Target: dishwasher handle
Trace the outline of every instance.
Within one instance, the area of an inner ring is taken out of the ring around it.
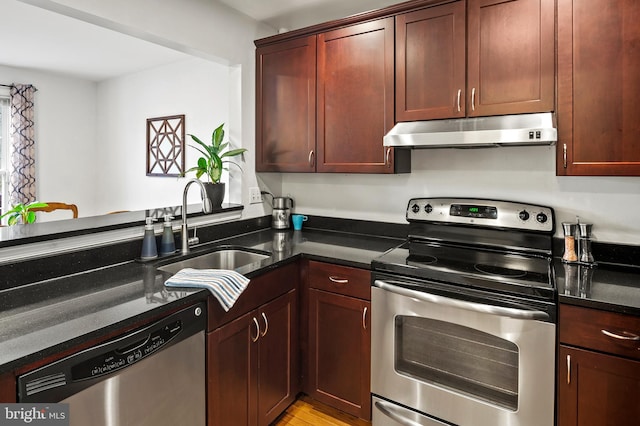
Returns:
[[[486,314],[502,316],[514,319],[523,320],[548,320],[549,316],[546,312],[534,310],[529,310],[505,307],[456,299],[429,293],[425,291],[418,291],[391,284],[382,280],[375,280],[373,285],[379,288],[399,295],[437,304]]]

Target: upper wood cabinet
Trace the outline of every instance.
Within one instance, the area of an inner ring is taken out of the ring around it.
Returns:
[[[637,139],[640,132],[640,26],[640,3],[636,0],[558,0],[558,104],[557,115],[559,138],[557,148],[557,175],[640,175],[640,144]]]
[[[257,80],[256,119],[257,130],[256,143],[256,171],[366,173],[397,173],[410,171],[410,151],[383,147],[383,136],[394,126],[394,18],[385,18],[304,37],[259,46],[256,51]]]
[[[315,150],[316,126],[316,35],[260,47],[256,51],[256,171],[276,171],[289,172],[314,171],[315,167],[311,153]]]
[[[555,17],[554,2],[545,0],[468,0],[465,7],[464,0],[397,15],[396,20],[396,121],[402,121],[554,111],[555,62],[554,57]]]
[[[466,83],[466,69],[465,50],[466,42],[465,19],[465,2],[456,2],[398,15],[396,21],[396,121],[407,121],[459,117],[465,116]]]
[[[394,173],[394,149],[383,147],[383,136],[394,126],[394,18],[386,18],[318,34],[317,127],[317,172],[328,172]]]

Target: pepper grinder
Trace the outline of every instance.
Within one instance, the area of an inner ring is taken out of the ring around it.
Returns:
[[[576,244],[575,237],[578,224],[572,223],[564,222],[562,223],[564,234],[564,253],[562,258],[563,262],[569,263],[572,262],[577,262],[578,258],[576,250]]]
[[[586,264],[591,264],[595,263],[594,258],[592,254],[592,249],[591,245],[592,239],[592,224],[584,223],[579,223],[580,238],[579,236],[580,244],[580,262]]]

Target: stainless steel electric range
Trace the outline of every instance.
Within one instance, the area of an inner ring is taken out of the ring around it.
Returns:
[[[552,208],[525,203],[482,199],[416,198],[409,201],[406,214],[409,225],[409,238],[404,244],[387,252],[373,261],[372,314],[372,382],[374,426],[398,425],[523,426],[553,425],[555,401],[554,386],[557,300],[552,263],[554,216]]]

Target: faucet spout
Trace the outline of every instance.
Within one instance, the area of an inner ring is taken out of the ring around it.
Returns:
[[[181,241],[182,245],[181,250],[182,254],[188,254],[190,251],[189,246],[190,240],[188,236],[187,213],[187,196],[189,187],[194,183],[200,186],[203,212],[208,214],[212,212],[212,205],[211,201],[208,197],[203,183],[197,179],[191,179],[186,183],[183,193],[182,215],[181,234]],[[199,241],[195,235],[192,241],[194,244]]]

